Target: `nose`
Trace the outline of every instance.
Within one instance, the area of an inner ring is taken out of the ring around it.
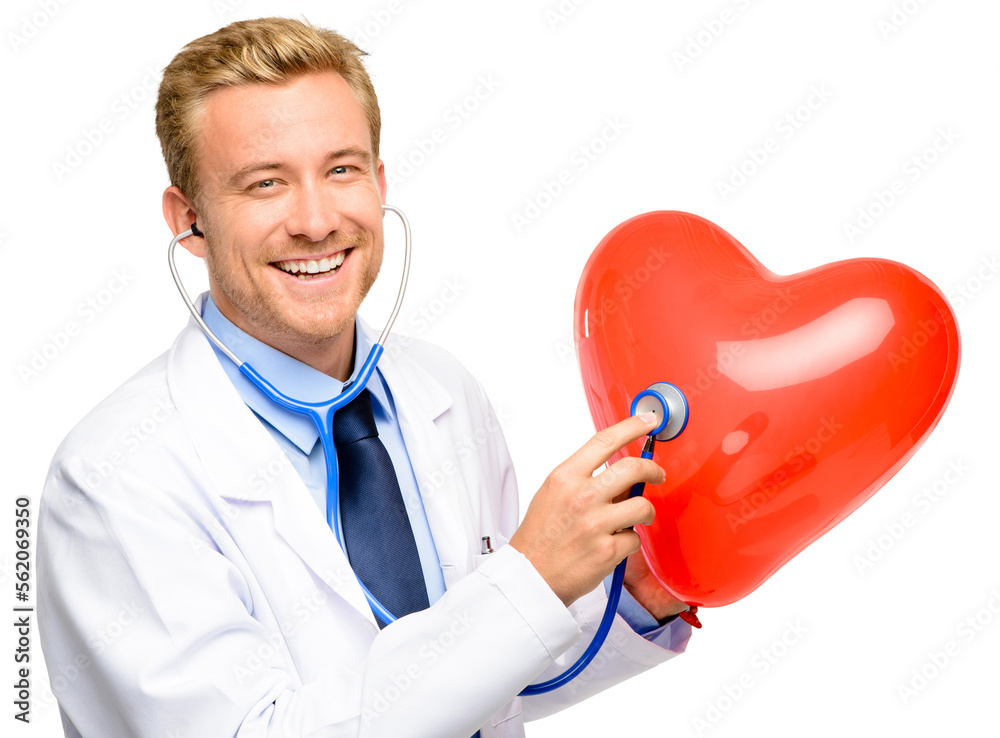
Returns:
[[[313,242],[321,242],[336,230],[340,229],[343,219],[336,197],[329,189],[311,184],[306,184],[296,190],[291,199],[285,225],[288,236]]]

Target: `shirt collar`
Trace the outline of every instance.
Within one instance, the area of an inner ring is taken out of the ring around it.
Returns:
[[[297,400],[309,402],[324,402],[340,394],[345,384],[262,342],[241,330],[225,317],[208,294],[203,307],[203,319],[220,340],[244,362],[249,364],[281,392]],[[311,452],[319,437],[318,431],[310,418],[282,407],[271,401],[213,344],[213,348],[229,378],[248,407],[307,455]],[[393,407],[381,372],[377,366],[367,385],[373,399],[373,410],[377,416],[380,410],[390,421],[394,421]],[[355,344],[355,355],[351,381],[356,378],[374,343],[357,313],[354,326]]]

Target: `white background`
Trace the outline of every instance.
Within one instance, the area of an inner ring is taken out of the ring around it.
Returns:
[[[13,608],[13,499],[26,494],[36,505],[49,460],[61,438],[89,408],[168,346],[187,318],[167,273],[160,195],[167,182],[153,128],[152,101],[158,73],[183,44],[237,18],[298,13],[347,34],[367,49],[384,119],[382,156],[392,177],[388,200],[408,212],[417,238],[411,285],[398,328],[449,347],[484,383],[501,417],[522,486],[522,510],[547,473],[593,433],[573,352],[571,307],[582,265],[604,234],[624,219],[653,209],[680,209],[706,216],[740,239],[767,267],[783,275],[846,258],[873,256],[903,261],[932,278],[951,299],[962,329],[963,358],[958,388],[938,428],[907,466],[865,506],[740,603],[708,611],[685,656],[527,730],[531,737],[602,734],[747,736],[997,735],[1000,638],[1000,605],[997,483],[989,465],[996,458],[998,277],[997,268],[999,6],[987,0],[796,2],[513,2],[486,4],[430,0],[362,3],[177,0],[168,4],[7,0],[0,25],[3,87],[0,255],[3,259],[3,498],[0,593]],[[30,728],[13,722],[12,688],[0,688],[4,735],[61,735],[33,634],[34,709]],[[896,178],[906,190],[852,243],[843,230]],[[718,188],[770,136],[780,147],[728,198]],[[897,690],[951,640],[958,653],[906,702]],[[944,129],[956,137],[915,182],[904,172]],[[882,537],[882,559],[862,572],[856,561],[908,512],[915,521],[897,541]],[[0,685],[14,680],[12,627],[0,628]],[[129,281],[95,314],[80,306],[105,297],[117,270]],[[573,180],[554,200],[538,196],[565,169]],[[362,311],[379,323],[391,298],[380,292]],[[611,119],[625,127],[609,144],[594,144]],[[925,513],[913,497],[935,487],[943,493]],[[518,229],[511,216],[525,214],[530,200],[547,206]],[[391,245],[381,283],[391,292],[396,276]],[[438,127],[445,139],[424,155],[419,146]],[[88,149],[87,139],[105,118],[111,130]],[[798,112],[794,135],[786,138],[778,121]],[[50,357],[34,375],[25,374],[36,351]],[[205,283],[199,266],[188,262],[194,292]],[[601,153],[580,172],[581,146]],[[980,631],[959,630],[964,619],[979,615]],[[67,341],[59,338],[72,320],[80,330]]]

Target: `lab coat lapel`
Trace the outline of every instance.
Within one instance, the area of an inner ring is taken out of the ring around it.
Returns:
[[[223,370],[210,344],[193,319],[175,343],[168,365],[168,384],[179,414],[185,421],[199,455],[225,504],[231,506],[230,510],[219,510],[223,520],[232,520],[238,516],[242,507],[255,504],[271,504],[275,530],[316,574],[376,628],[375,620],[347,559],[301,479],[269,433],[245,404]]]
[[[451,395],[439,381],[405,353],[400,344],[408,338],[389,339],[379,367],[391,391],[402,434],[416,479],[447,587],[451,586],[468,573],[471,567],[470,536],[474,536],[472,511],[468,498],[458,483],[461,476],[454,448],[437,420],[453,403]]]

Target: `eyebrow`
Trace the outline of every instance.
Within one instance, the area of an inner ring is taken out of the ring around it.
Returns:
[[[228,178],[229,184],[234,185],[242,180],[246,176],[255,172],[269,170],[280,170],[285,169],[286,165],[280,162],[261,162],[248,165],[238,170]],[[369,151],[359,147],[350,146],[328,152],[324,160],[326,162],[349,157],[356,157],[370,161],[371,155]]]

